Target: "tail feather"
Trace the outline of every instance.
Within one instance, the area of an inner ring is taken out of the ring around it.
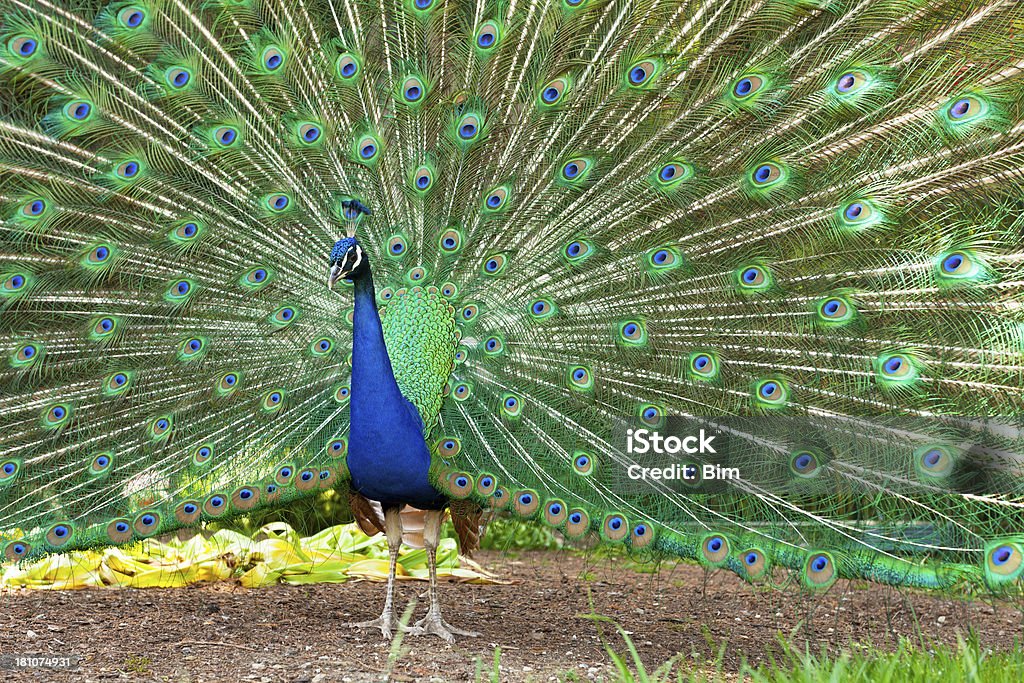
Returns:
[[[75,2],[6,4],[0,39],[0,202],[0,412],[0,549],[10,561],[74,547],[124,542],[345,486],[351,303],[323,286],[325,257],[342,231],[354,229],[370,253],[381,302],[417,287],[434,288],[455,308],[461,342],[431,445],[437,486],[459,500],[550,524],[572,539],[591,533],[637,550],[686,557],[762,581],[774,565],[794,569],[808,588],[825,588],[840,576],[952,590],[1017,586],[1024,567],[1020,442],[1024,286],[1019,190],[1024,171],[1020,3],[898,0],[823,3],[802,0],[666,1],[542,0],[515,7],[497,3],[313,0]],[[621,448],[623,421],[655,428],[670,416],[701,417],[731,433],[749,472],[727,496],[630,481],[623,473],[640,460]],[[353,198],[374,210],[371,218],[345,210]]]

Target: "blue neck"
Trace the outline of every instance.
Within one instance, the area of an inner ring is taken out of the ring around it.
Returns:
[[[357,409],[361,417],[371,417],[374,411],[392,412],[404,402],[397,384],[387,351],[377,307],[372,275],[368,272],[363,276],[355,280],[355,304],[353,328],[352,390],[351,407],[354,419]]]
[[[354,489],[368,498],[381,502],[386,507],[409,504],[422,509],[440,509],[447,503],[430,482],[429,473],[431,455],[424,438],[423,424],[415,407],[402,394],[397,384],[385,342],[381,321],[378,314],[372,278],[368,272],[355,280],[355,302],[351,383],[349,450],[347,462]]]

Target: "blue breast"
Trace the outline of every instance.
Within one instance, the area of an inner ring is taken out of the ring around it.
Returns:
[[[357,384],[353,370],[353,384],[349,449],[347,461],[354,489],[367,498],[378,501],[386,506],[407,504],[423,509],[441,509],[447,501],[429,482],[430,453],[425,441],[419,416],[413,405],[402,397],[400,402],[374,408],[356,403]]]
[[[353,326],[352,390],[350,402],[350,429],[347,461],[354,489],[369,499],[378,501],[386,506],[407,504],[424,509],[441,509],[447,500],[429,483],[430,452],[426,444],[422,421],[414,405],[402,395],[398,387],[387,351],[377,310],[371,275],[367,274],[355,282],[355,308]]]

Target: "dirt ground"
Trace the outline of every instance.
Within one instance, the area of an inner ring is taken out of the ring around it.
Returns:
[[[794,588],[774,592],[749,586],[724,571],[710,575],[693,565],[666,566],[654,574],[623,567],[623,560],[543,552],[508,554],[490,552],[476,558],[484,566],[514,583],[507,585],[446,584],[441,589],[445,615],[454,625],[483,633],[480,638],[462,638],[452,647],[433,636],[406,637],[396,658],[377,632],[353,630],[345,624],[377,616],[382,598],[382,585],[362,582],[249,590],[228,583],[167,590],[20,591],[0,593],[0,654],[78,655],[81,668],[69,672],[47,669],[0,671],[5,680],[70,681],[144,680],[169,681],[243,681],[309,683],[384,681],[467,681],[492,668],[495,649],[500,647],[501,681],[575,680],[600,680],[612,671],[595,623],[579,616],[593,612],[614,618],[630,633],[646,663],[658,665],[677,653],[686,653],[683,668],[705,669],[725,642],[724,671],[738,671],[741,660],[762,661],[778,650],[779,634],[816,649],[869,642],[880,648],[892,648],[899,636],[949,643],[972,627],[989,649],[1010,649],[1024,640],[1021,612],[1013,606],[954,601],[930,595],[841,582],[824,596],[807,596]],[[420,581],[399,584],[399,605],[407,604],[426,588]],[[626,648],[609,626],[604,633],[621,652]]]

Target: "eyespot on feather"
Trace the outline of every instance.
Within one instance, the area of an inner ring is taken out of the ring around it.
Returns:
[[[830,553],[823,551],[809,552],[803,567],[802,576],[802,582],[805,587],[812,590],[823,590],[833,585],[838,578],[834,557]]]
[[[627,521],[625,517],[619,513],[615,512],[611,512],[606,515],[602,524],[601,535],[606,541],[617,542],[624,540],[629,535],[630,529]]]
[[[564,103],[571,89],[571,81],[568,76],[564,76],[551,80],[539,90],[537,97],[537,105],[543,109],[546,108],[552,108]]]
[[[813,450],[809,449],[797,449],[790,454],[789,461],[789,470],[795,476],[804,479],[810,479],[816,477],[821,473],[824,461],[820,454]]]
[[[453,472],[446,477],[447,488],[449,495],[458,500],[466,499],[473,493],[474,485],[473,477],[466,473],[462,472]]]
[[[229,499],[224,493],[213,493],[204,500],[202,508],[204,514],[209,517],[216,518],[223,516],[227,513],[229,506]]]
[[[582,476],[589,476],[596,470],[596,461],[591,453],[583,451],[575,451],[573,454],[573,468],[576,473]]]
[[[442,251],[450,254],[458,252],[461,248],[463,243],[463,237],[460,231],[451,227],[439,236],[439,246]],[[448,293],[442,292],[446,297],[451,298],[457,290],[452,284],[452,293]]]
[[[690,378],[702,381],[708,381],[716,379],[719,375],[720,371],[720,362],[717,354],[711,351],[697,351],[690,354],[687,366],[687,373]]]
[[[506,256],[502,254],[494,254],[484,259],[481,266],[482,272],[486,275],[495,276],[499,275],[504,271],[508,264]]]
[[[931,482],[947,479],[951,476],[956,464],[956,459],[952,450],[945,446],[939,445],[928,445],[915,449],[912,458],[914,468],[919,478]]]
[[[635,319],[620,322],[617,326],[617,342],[626,346],[633,346],[638,347],[646,345],[647,341],[647,332],[643,321]]]
[[[355,53],[347,52],[338,56],[335,65],[335,72],[342,82],[348,83],[355,81],[361,70],[361,62]]]
[[[45,541],[51,548],[56,549],[68,544],[74,536],[76,530],[74,525],[69,522],[60,522],[50,527],[45,534]]]
[[[651,544],[655,538],[655,533],[654,528],[651,524],[644,522],[639,522],[633,525],[630,536],[630,546],[635,550],[643,549]]]
[[[4,551],[3,556],[6,561],[13,563],[19,562],[30,555],[32,548],[31,544],[18,540],[7,543],[4,547]]]
[[[194,465],[201,467],[205,466],[209,464],[214,454],[214,450],[212,444],[202,444],[194,450],[192,457],[192,461]]]
[[[717,567],[724,566],[728,558],[730,551],[730,544],[727,536],[719,533],[714,533],[704,536],[701,542],[701,555],[702,563],[708,566]]]
[[[498,186],[485,193],[484,200],[484,211],[490,213],[499,212],[506,208],[510,194],[510,189],[506,186]]]
[[[491,498],[497,489],[497,481],[493,474],[485,472],[479,475],[476,481],[476,494],[482,498]]]
[[[739,553],[741,572],[742,578],[751,581],[757,581],[766,578],[769,572],[770,566],[766,554],[763,550],[756,548],[750,548]]]
[[[562,526],[567,518],[568,512],[564,501],[557,499],[551,499],[544,504],[543,521],[548,525],[556,528]]]
[[[132,526],[136,534],[143,538],[147,538],[156,535],[160,528],[162,519],[160,513],[156,511],[151,510],[149,511],[144,511],[135,517]]]
[[[513,418],[517,418],[521,415],[523,407],[522,400],[518,395],[508,392],[501,395],[501,408],[502,412],[506,417]]]
[[[199,519],[202,513],[202,508],[199,502],[194,500],[190,500],[180,503],[175,510],[175,517],[178,522],[186,527],[196,523]]]
[[[567,537],[574,540],[579,539],[586,535],[590,529],[590,519],[589,515],[585,510],[577,508],[569,511],[565,524],[564,530]]]
[[[530,518],[536,513],[540,506],[540,500],[536,492],[529,489],[516,492],[513,497],[513,507],[515,511],[521,518],[526,519]]]

